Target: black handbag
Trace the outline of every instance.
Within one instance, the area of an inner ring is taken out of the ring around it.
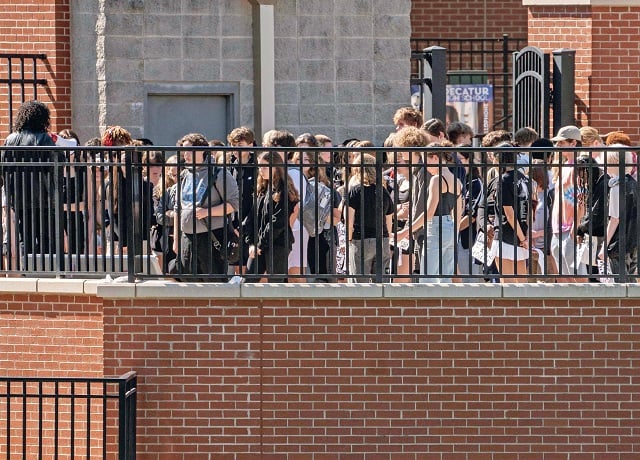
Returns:
[[[220,254],[222,258],[230,264],[235,264],[239,262],[240,258],[240,239],[230,222],[226,225],[227,233],[226,231],[227,243],[226,250],[225,252],[222,244],[213,231],[210,232],[211,239],[214,247]]]
[[[241,257],[241,245],[239,236],[236,232],[228,216],[223,217],[226,221],[226,233],[227,245],[225,249],[222,244],[212,230],[210,233],[211,239],[214,247],[220,254],[223,260],[226,260],[228,264],[237,264]],[[217,176],[220,169],[216,170],[209,186],[213,185],[221,199],[224,200],[224,196],[220,192],[216,184]],[[208,198],[208,191],[206,195]]]

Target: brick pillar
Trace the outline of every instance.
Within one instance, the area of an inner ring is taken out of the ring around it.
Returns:
[[[71,87],[70,12],[69,0],[45,0],[25,2],[24,0],[2,0],[2,23],[0,23],[0,34],[2,38],[1,53],[47,54],[47,62],[38,66],[38,78],[44,78],[48,81],[46,88],[38,87],[38,99],[50,105],[52,119],[52,130],[56,131],[71,127]],[[0,138],[4,139],[8,134],[8,93],[6,85],[0,85]],[[14,86],[14,113],[20,102],[20,91],[18,86]],[[25,100],[33,99],[31,85],[27,85]],[[4,67],[0,68],[0,77],[7,78],[6,61],[4,61]],[[31,78],[30,72],[26,77]],[[14,72],[18,69],[14,65]]]
[[[524,0],[523,4],[529,8],[528,44],[539,47],[547,53],[559,48],[571,48],[576,50],[576,117],[578,126],[591,125],[603,133],[615,130],[622,130],[630,136],[635,145],[640,143],[640,122],[636,113],[640,84],[640,49],[637,44],[640,39],[640,4],[627,0]]]

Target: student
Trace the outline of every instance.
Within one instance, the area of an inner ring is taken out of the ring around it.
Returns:
[[[289,282],[304,282],[305,278],[298,276],[306,273],[306,251],[309,235],[299,219],[300,207],[298,203],[290,216],[294,239],[288,263]],[[294,152],[289,150],[290,155],[285,155],[284,151],[277,152],[281,157],[285,166],[285,170],[290,177],[296,189],[301,201],[304,202],[306,190],[304,179],[300,164],[292,160]],[[295,139],[290,132],[283,130],[274,130],[267,133],[263,136],[263,147],[296,147]]]
[[[17,112],[14,123],[14,132],[7,137],[4,146],[43,146],[44,150],[26,151],[2,150],[1,163],[11,162],[30,163],[32,167],[2,166],[5,191],[9,206],[15,213],[17,231],[21,255],[26,259],[27,255],[48,254],[55,252],[56,248],[55,213],[55,197],[60,195],[63,182],[62,167],[56,170],[51,166],[33,166],[34,163],[58,161],[63,164],[66,160],[63,150],[54,151],[47,148],[55,145],[54,141],[47,131],[50,125],[50,110],[44,103],[37,101],[29,101],[21,105]],[[55,189],[56,183],[61,185],[59,190]],[[25,263],[23,269],[27,268]]]
[[[526,261],[529,255],[528,222],[531,204],[529,179],[516,167],[518,154],[515,149],[506,149],[499,152],[500,162],[503,166],[496,195],[495,211],[494,236],[491,250],[503,283],[516,282],[525,282],[527,270]]]
[[[181,138],[176,145],[180,147],[194,147],[194,150],[183,151],[185,162],[184,169],[181,174],[174,219],[174,236],[173,251],[179,255],[182,273],[226,275],[226,247],[220,246],[226,239],[227,220],[239,208],[239,197],[237,184],[227,169],[215,165],[207,152],[197,147],[209,147],[208,142],[202,134],[190,133]]]
[[[637,265],[638,227],[637,223],[638,183],[631,175],[634,166],[633,155],[631,151],[607,151],[605,167],[611,178],[609,182],[610,187],[608,209],[609,217],[603,246],[599,253],[598,257],[609,264],[612,275],[637,275]],[[610,147],[621,148],[627,147],[623,144],[611,144]],[[620,176],[620,164],[623,164],[624,176]],[[621,232],[621,222],[624,218],[624,233]]]
[[[435,275],[435,277],[425,277],[420,280],[424,282],[450,283],[455,272],[455,248],[458,236],[458,228],[461,221],[464,208],[462,197],[462,184],[447,167],[454,162],[450,152],[440,151],[427,151],[425,159],[425,163],[427,170],[432,176],[428,186],[429,189],[425,217],[427,232],[425,243],[425,253],[421,268],[421,275]]]
[[[255,136],[252,130],[245,126],[240,126],[232,130],[227,137],[227,141],[229,146],[241,148],[241,150],[233,151],[232,158],[233,167],[232,172],[236,180],[238,186],[240,197],[240,208],[234,217],[234,228],[239,232],[240,236],[242,253],[241,258],[236,268],[239,274],[244,273],[249,257],[248,245],[243,243],[249,234],[255,230],[248,226],[249,218],[254,206],[254,196],[257,177],[256,155],[253,151],[246,148],[255,146]]]
[[[286,173],[281,155],[273,151],[269,151],[258,155],[258,173],[256,193],[256,207],[249,218],[255,220],[248,223],[257,231],[249,234],[247,240],[249,247],[249,260],[247,264],[247,275],[257,275],[270,274],[269,282],[287,282],[288,262],[294,239],[293,231],[290,224],[290,219],[299,202],[300,197],[291,177]],[[247,282],[258,282],[257,278],[248,277]]]
[[[389,248],[389,229],[394,212],[393,203],[388,191],[380,184],[376,184],[376,158],[369,154],[363,154],[355,158],[352,167],[353,176],[349,179],[347,206],[347,221],[346,228],[349,251],[348,258],[349,274],[352,282],[364,280],[371,281],[371,275],[376,273],[378,248],[381,252],[380,267],[388,274],[391,256]],[[378,237],[377,228],[378,220],[382,220],[382,238]],[[382,215],[375,215],[379,200],[381,200],[382,210]]]
[[[581,147],[581,133],[577,127],[569,125],[561,128],[555,137],[550,140],[561,150],[556,153],[554,175],[554,201],[552,211],[552,224],[553,236],[551,244],[551,250],[560,275],[557,281],[576,282],[577,273],[575,235],[575,226],[582,217],[583,207],[577,207],[579,191],[576,187],[574,158],[578,155],[571,150],[562,150],[563,147],[568,148]]]

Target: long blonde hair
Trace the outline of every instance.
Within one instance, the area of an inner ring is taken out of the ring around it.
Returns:
[[[365,186],[376,184],[376,159],[372,154],[363,153],[354,159],[352,170],[352,176],[353,182],[350,181],[350,185],[361,184]]]

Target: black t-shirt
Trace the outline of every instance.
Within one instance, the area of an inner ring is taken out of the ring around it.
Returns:
[[[349,199],[348,203],[349,207],[355,210],[352,238],[359,240],[369,238],[377,238],[376,227],[376,219],[377,193],[382,193],[382,207],[383,215],[379,216],[382,221],[383,238],[387,238],[389,235],[384,216],[393,214],[394,210],[392,199],[385,187],[378,187],[375,185],[362,186],[360,183],[352,187],[349,191]],[[364,213],[362,208],[364,203]],[[361,227],[364,223],[364,229]]]
[[[500,235],[500,240],[505,243],[515,245],[519,244],[517,236],[507,220],[504,210],[504,206],[510,206],[514,209],[515,219],[518,221],[523,233],[526,235],[528,230],[528,217],[530,210],[529,182],[528,178],[518,171],[514,170],[510,170],[503,173],[501,177],[500,187],[497,191],[496,202],[496,216],[500,225],[496,230]]]

